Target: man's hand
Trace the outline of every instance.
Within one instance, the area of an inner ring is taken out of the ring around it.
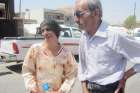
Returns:
[[[121,91],[124,91],[126,82],[126,79],[124,78],[120,80],[119,83],[119,84],[116,90],[115,89],[115,93],[121,93]]]
[[[89,90],[88,92],[86,81],[82,81],[81,84],[82,82],[82,87],[83,93],[89,93]]]
[[[83,93],[88,93],[90,92],[86,89],[85,91],[83,88]]]
[[[120,93],[121,89],[122,90],[124,91],[126,82],[128,78],[134,75],[135,73],[136,75],[136,73],[133,68],[131,68],[125,72],[123,77],[119,82],[118,88],[116,89],[115,93]]]

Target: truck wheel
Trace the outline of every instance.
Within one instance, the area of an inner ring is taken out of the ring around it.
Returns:
[[[79,61],[79,56],[78,55],[74,55],[75,58],[78,63]]]
[[[6,57],[5,56],[1,56],[2,62],[7,63]]]

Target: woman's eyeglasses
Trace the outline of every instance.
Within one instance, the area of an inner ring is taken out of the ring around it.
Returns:
[[[90,12],[88,11],[75,11],[74,14],[74,16],[79,17],[83,16],[85,14]]]

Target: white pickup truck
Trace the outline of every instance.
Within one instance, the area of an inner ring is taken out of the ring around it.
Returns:
[[[1,59],[5,62],[9,62],[13,61],[18,62],[22,62],[27,52],[27,51],[32,44],[40,42],[43,40],[43,37],[36,35],[35,36],[21,37],[6,37],[0,40],[0,55]],[[60,43],[62,44],[71,51],[74,55],[78,55],[78,50],[79,40],[81,32],[77,28],[73,27],[72,27],[62,25],[61,24],[62,30],[60,34]]]
[[[136,40],[140,41],[140,28],[136,28],[131,32],[133,32],[133,36]]]

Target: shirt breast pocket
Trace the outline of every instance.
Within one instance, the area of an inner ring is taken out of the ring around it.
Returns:
[[[106,46],[100,46],[96,49],[97,51],[96,50],[97,53],[96,54],[97,60],[100,64],[105,65],[109,65],[109,64],[113,58],[114,52],[112,49]]]

